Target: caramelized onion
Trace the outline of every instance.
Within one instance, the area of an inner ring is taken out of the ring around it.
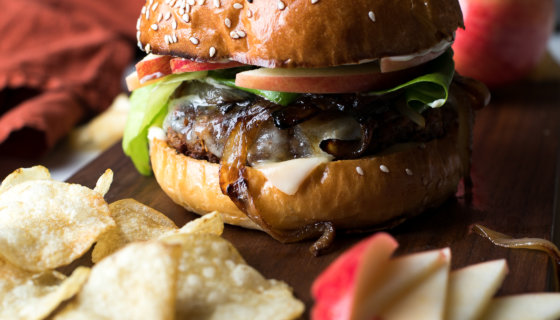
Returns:
[[[471,226],[471,230],[477,234],[491,241],[494,245],[508,248],[519,249],[526,249],[542,251],[548,254],[548,256],[552,259],[555,277],[556,292],[560,290],[560,285],[559,280],[560,276],[559,272],[560,262],[560,251],[555,244],[547,240],[539,238],[520,238],[516,239],[509,236],[487,228],[480,225],[476,224]]]
[[[329,222],[321,222],[313,223],[302,228],[288,231],[275,229],[261,216],[248,186],[246,161],[247,162],[248,147],[254,141],[260,126],[266,121],[270,119],[270,113],[264,108],[257,113],[251,116],[246,116],[236,123],[230,134],[226,143],[220,164],[219,175],[220,188],[223,194],[228,196],[236,205],[243,212],[264,231],[277,240],[284,243],[295,242],[307,239],[315,238],[319,238],[312,246],[310,250],[315,256],[320,254],[331,245],[334,240],[335,232],[333,225]]]
[[[305,104],[303,105],[294,105],[283,108],[272,113],[272,115],[275,126],[280,129],[286,129],[290,128],[311,118],[320,112],[321,110],[312,104]]]
[[[353,159],[362,156],[367,150],[371,143],[373,131],[373,123],[360,123],[361,135],[361,140],[349,140],[327,139],[322,141],[319,145],[323,151],[332,155],[337,159]]]
[[[473,80],[475,79],[460,76],[456,74],[454,77],[454,81],[465,89],[469,94],[469,95],[473,109],[478,110],[484,107],[489,104],[491,98],[491,94],[489,90],[485,84],[479,81]]]

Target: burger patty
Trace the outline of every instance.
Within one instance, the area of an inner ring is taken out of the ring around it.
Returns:
[[[170,105],[170,112],[164,123],[168,144],[179,152],[193,158],[218,163],[228,138],[235,124],[242,120],[247,121],[258,115],[264,115],[267,119],[249,145],[248,158],[249,165],[267,161],[283,161],[291,159],[315,156],[327,156],[334,160],[351,159],[375,154],[397,143],[414,142],[425,142],[442,137],[451,128],[457,126],[457,112],[447,104],[439,108],[430,108],[421,114],[425,120],[425,127],[421,126],[399,112],[397,106],[406,104],[403,97],[396,95],[375,96],[356,94],[304,94],[288,107],[284,107],[243,91],[201,82],[192,82],[183,85],[175,93]]]

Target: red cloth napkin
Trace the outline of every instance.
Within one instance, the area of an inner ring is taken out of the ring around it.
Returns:
[[[113,99],[121,90],[121,75],[133,58],[135,45],[135,25],[144,1],[140,0],[115,1],[110,0],[18,0],[14,1],[3,1],[0,13],[0,33],[2,37],[0,44],[0,155],[32,157],[42,155],[73,127],[85,118],[103,110],[109,106]]]

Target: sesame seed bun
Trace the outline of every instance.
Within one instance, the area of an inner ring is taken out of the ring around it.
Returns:
[[[222,61],[227,59],[246,64],[268,67],[324,67],[355,63],[383,57],[412,54],[432,47],[444,40],[451,40],[456,29],[464,25],[458,1],[438,0],[356,0],[350,1],[316,0],[151,0],[145,4],[137,24],[139,45],[145,51],[194,59],[200,61]]]
[[[454,83],[451,88],[451,96],[448,102],[457,108],[459,125],[443,138],[420,144],[406,144],[397,146],[378,155],[351,160],[334,161],[316,167],[304,181],[295,195],[287,195],[272,186],[258,170],[248,167],[248,183],[252,194],[258,194],[255,200],[261,216],[273,229],[292,230],[317,222],[332,222],[336,229],[363,229],[396,224],[411,216],[438,205],[455,193],[459,180],[469,173],[472,118],[472,95]],[[202,160],[196,160],[180,154],[164,141],[153,139],[151,146],[151,161],[155,177],[165,193],[175,202],[188,210],[202,215],[216,210],[223,214],[226,222],[249,228],[260,229],[220,190],[218,174],[219,165]]]

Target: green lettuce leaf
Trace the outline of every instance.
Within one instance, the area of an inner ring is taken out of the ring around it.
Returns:
[[[267,100],[283,106],[287,106],[292,102],[296,100],[299,95],[298,93],[292,93],[273,91],[262,90],[239,87],[235,85],[235,79],[229,79],[218,77],[214,75],[210,75],[214,80],[221,84],[231,87],[254,94],[262,97]]]
[[[167,106],[170,97],[175,90],[182,82],[197,79],[204,78],[208,72],[193,72],[167,76],[164,80],[154,84],[136,89],[132,94],[130,100],[131,109],[130,109],[124,133],[122,145],[125,154],[131,158],[136,168],[141,174],[146,175],[152,174],[149,159],[148,140],[147,136],[149,128],[154,125],[161,125],[167,113]]]
[[[449,88],[453,78],[454,72],[453,51],[448,50],[440,56],[428,64],[431,72],[418,77],[400,85],[387,90],[372,92],[373,95],[380,95],[401,90],[403,90],[409,106],[414,110],[420,113],[430,107],[440,107],[447,101]]]

